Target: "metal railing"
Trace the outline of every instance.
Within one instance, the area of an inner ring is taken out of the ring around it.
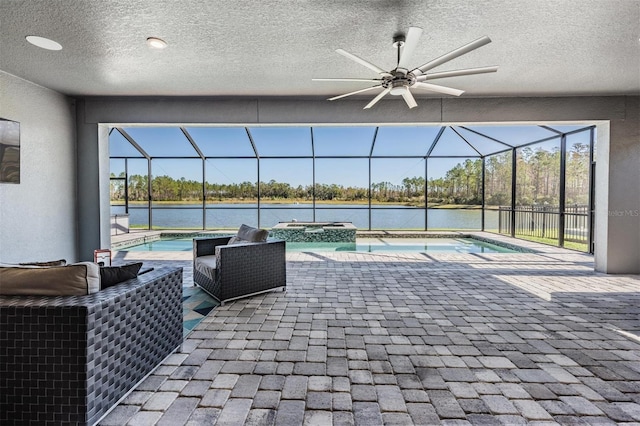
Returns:
[[[561,232],[560,225],[560,219],[561,213],[558,206],[538,205],[531,206],[516,206],[514,215],[510,206],[498,206],[498,232],[507,235],[530,237],[560,241]],[[564,210],[564,241],[589,244],[589,208],[585,205],[567,205]]]

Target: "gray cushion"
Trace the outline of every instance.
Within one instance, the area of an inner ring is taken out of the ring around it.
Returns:
[[[269,230],[255,228],[244,224],[242,224],[238,231],[236,238],[233,243],[237,243],[239,239],[246,242],[266,242],[269,234]]]
[[[245,242],[245,241],[241,239],[236,236],[232,236],[234,237],[231,237],[227,244],[228,245],[240,244]]]
[[[217,257],[214,255],[209,255],[203,256],[196,257],[195,262],[195,268],[201,273],[213,280],[215,280],[215,273],[217,262]]]
[[[244,244],[244,245],[249,244],[255,244],[264,241],[255,242],[244,240],[236,236],[233,236],[226,245],[229,246],[229,245],[233,245]],[[225,247],[223,246],[219,246],[215,248],[217,250],[221,247]]]

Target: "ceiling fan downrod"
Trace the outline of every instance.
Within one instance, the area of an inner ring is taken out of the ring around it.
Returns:
[[[394,35],[393,40],[393,47],[396,48],[397,52],[397,64],[399,65],[401,58],[402,48],[405,44],[406,39],[405,34],[401,33]]]

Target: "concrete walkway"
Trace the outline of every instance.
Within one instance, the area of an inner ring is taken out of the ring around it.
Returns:
[[[288,291],[265,294],[216,308],[186,339],[181,352],[171,356],[100,423],[104,425],[306,425],[567,424],[640,424],[640,276],[609,276],[593,272],[592,256],[529,243],[528,247],[541,249],[539,253],[496,254],[344,253],[291,253],[287,255]],[[119,261],[142,259],[149,265],[171,262],[185,268],[185,285],[191,285],[191,253],[119,253]]]

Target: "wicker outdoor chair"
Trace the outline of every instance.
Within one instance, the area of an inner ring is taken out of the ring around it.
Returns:
[[[193,279],[195,284],[199,286],[222,304],[228,301],[250,296],[280,288],[286,289],[286,280],[285,240],[271,240],[263,242],[238,242],[228,245],[232,237],[216,237],[214,238],[197,238],[193,240]]]

